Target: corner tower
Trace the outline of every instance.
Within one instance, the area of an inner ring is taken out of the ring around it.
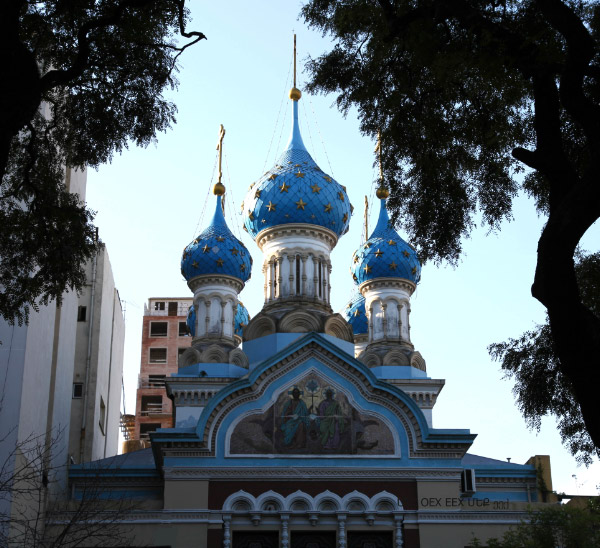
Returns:
[[[294,85],[289,95],[293,103],[292,129],[287,147],[274,166],[255,183],[251,185],[242,205],[246,230],[252,236],[263,253],[264,297],[264,309],[252,320],[244,331],[244,340],[250,340],[274,333],[299,332],[316,332],[327,333],[352,342],[352,330],[339,314],[334,314],[330,306],[331,270],[330,254],[339,239],[348,229],[352,208],[345,187],[323,172],[312,158],[304,145],[298,123],[298,104],[302,93],[296,88],[294,40]]]

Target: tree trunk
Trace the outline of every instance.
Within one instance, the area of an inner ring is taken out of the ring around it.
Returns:
[[[597,386],[590,377],[600,369],[600,319],[582,304],[575,275],[573,256],[576,247],[584,233],[600,216],[600,186],[592,176],[585,183],[577,183],[550,215],[538,244],[538,258],[534,283],[531,294],[547,308],[552,334],[562,373],[571,381],[575,397],[579,404],[586,427],[596,447],[600,449],[600,409]]]

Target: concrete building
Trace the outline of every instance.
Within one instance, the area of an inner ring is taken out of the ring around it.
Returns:
[[[172,402],[167,396],[165,388],[165,378],[178,371],[178,359],[191,344],[192,339],[186,323],[189,309],[192,304],[192,298],[150,298],[144,308],[141,348],[141,361],[136,402],[135,426],[132,440],[126,443],[125,448],[139,446],[138,440],[145,444],[149,444],[150,434],[160,428],[173,427],[172,412]]]
[[[263,254],[264,306],[251,320],[238,298],[252,269],[250,253],[228,228],[221,208],[225,189],[220,180],[215,186],[214,216],[208,227],[184,249],[180,268],[194,297],[188,318],[192,345],[180,355],[178,367],[164,382],[174,405],[174,426],[151,433],[152,447],[110,459],[71,468],[70,477],[75,499],[83,497],[88,480],[99,481],[113,497],[124,496],[138,501],[136,513],[122,518],[136,545],[211,548],[465,548],[475,536],[483,543],[526,518],[528,509],[551,502],[550,458],[538,456],[520,465],[468,453],[476,435],[465,429],[435,429],[434,408],[445,381],[430,377],[425,360],[411,341],[411,298],[420,280],[421,268],[416,252],[389,223],[384,180],[377,192],[381,210],[375,230],[355,250],[351,272],[358,295],[338,314],[330,306],[331,280],[338,276],[330,259],[331,251],[346,232],[352,211],[348,190],[319,168],[303,144],[298,125],[299,90],[292,88],[293,119],[290,141],[275,165],[251,185],[242,205],[245,227]]]
[[[85,448],[82,458],[90,460],[116,454],[122,369],[124,326],[121,308],[106,250],[102,245],[94,261],[88,265],[88,285],[80,297],[75,292],[65,292],[60,307],[54,301],[31,312],[28,325],[11,325],[0,317],[0,482],[4,491],[0,497],[0,518],[19,516],[30,509],[31,500],[25,500],[13,491],[13,480],[31,472],[42,487],[43,501],[62,496],[67,489],[67,470],[71,462],[82,462],[78,444],[83,438]],[[69,190],[85,199],[86,173],[69,169],[65,180]],[[87,419],[83,422],[83,408],[77,409],[85,394],[87,404]],[[8,534],[7,523],[0,519],[1,534]],[[89,289],[95,286],[96,297],[94,306]],[[91,332],[91,345],[88,350],[88,336]],[[87,368],[88,374],[87,384],[83,375]],[[94,267],[97,273],[94,284]]]

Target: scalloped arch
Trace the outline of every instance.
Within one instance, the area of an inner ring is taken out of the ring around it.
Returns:
[[[352,328],[348,322],[338,313],[336,313],[325,320],[324,329],[324,333],[349,342],[354,342],[354,336]]]
[[[307,312],[300,310],[293,310],[282,317],[279,323],[279,331],[281,332],[294,333],[319,332],[321,328],[321,323],[317,317]]]
[[[257,338],[276,333],[277,330],[275,322],[268,316],[263,314],[259,314],[254,317],[244,329],[243,334],[243,340],[248,341]]]

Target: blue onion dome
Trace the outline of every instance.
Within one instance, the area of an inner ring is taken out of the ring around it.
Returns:
[[[390,223],[385,201],[389,193],[384,189],[379,189],[377,194],[381,201],[379,218],[376,226],[368,240],[354,253],[351,271],[355,283],[359,285],[366,281],[378,278],[398,278],[408,280],[416,284],[420,281],[421,267],[415,250],[399,236]]]
[[[256,182],[251,185],[242,205],[245,229],[255,239],[261,231],[275,226],[300,223],[321,226],[334,232],[338,237],[347,232],[353,208],[344,187],[320,169],[306,149],[301,136],[298,124],[298,101],[300,92],[294,87],[290,95],[293,100],[293,118],[292,131],[287,147],[273,168],[268,171]],[[292,95],[295,89],[298,95]]]
[[[192,337],[195,337],[196,327],[196,315],[195,306],[193,305],[189,307],[186,322],[189,331]]]
[[[250,318],[248,311],[241,301],[238,301],[238,305],[236,314],[234,320],[234,333],[240,337],[244,336],[243,335],[243,328],[248,325]]]
[[[251,272],[252,259],[244,244],[235,237],[227,226],[222,209],[222,196],[218,193],[215,214],[209,226],[184,249],[181,264],[181,272],[188,282],[201,275],[228,275],[239,279],[244,283],[250,278]],[[215,187],[215,194],[218,190],[218,183]],[[221,184],[222,192],[224,188]]]
[[[351,325],[354,335],[368,334],[368,322],[365,310],[365,298],[361,293],[357,292],[351,300],[346,305],[341,313],[349,324]]]

